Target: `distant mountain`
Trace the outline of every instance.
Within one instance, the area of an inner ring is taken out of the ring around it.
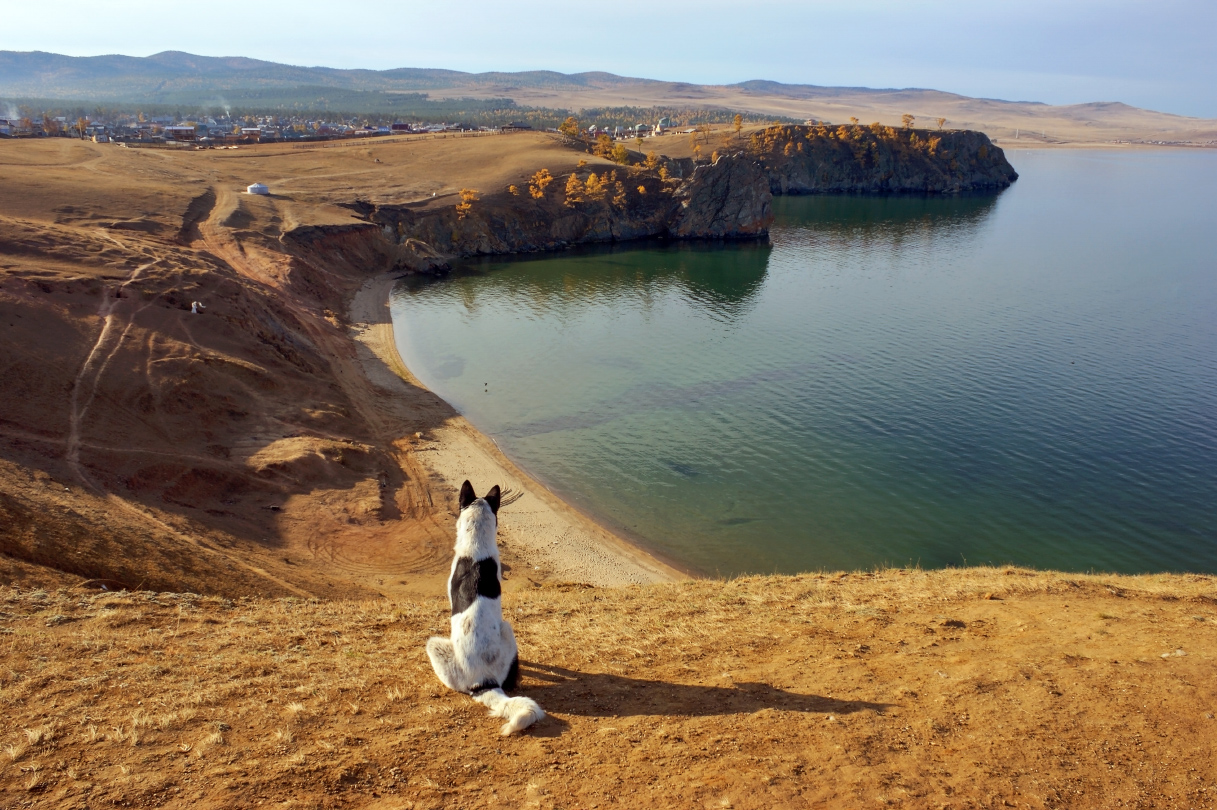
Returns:
[[[636,84],[647,80],[622,78],[608,73],[563,74],[551,71],[469,73],[448,70],[407,68],[379,71],[293,66],[242,57],[207,57],[169,50],[143,58],[118,55],[75,57],[43,52],[0,51],[0,92],[1,96],[67,99],[92,99],[117,102],[186,103],[192,99],[203,103],[219,92],[305,86],[366,91],[421,91],[467,87],[478,91],[490,87],[544,89],[577,88]]]
[[[295,66],[241,57],[209,57],[168,50],[145,58],[117,55],[74,57],[42,52],[0,51],[0,99],[30,98],[71,100],[89,103],[162,104],[213,108],[226,103],[248,108],[328,109],[355,112],[390,112],[404,108],[402,94],[426,94],[431,99],[480,99],[487,108],[517,105],[576,110],[630,107],[732,110],[757,114],[844,122],[853,116],[864,122],[899,123],[903,113],[913,114],[923,126],[943,117],[948,127],[981,129],[1005,141],[1015,138],[1048,142],[1164,141],[1217,146],[1217,122],[1144,110],[1116,102],[1056,106],[1035,102],[978,99],[930,89],[884,89],[785,84],[762,79],[727,85],[703,85],[629,77],[602,72],[570,74],[548,71],[468,73],[450,70],[407,68],[378,71]]]

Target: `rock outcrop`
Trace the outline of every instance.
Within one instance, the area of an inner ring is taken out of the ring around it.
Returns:
[[[592,166],[575,174],[578,182],[563,190],[569,177],[559,177],[537,198],[524,189],[513,193],[503,192],[476,200],[463,215],[453,205],[351,205],[352,209],[401,245],[414,245],[411,254],[428,257],[426,262],[413,261],[404,251],[398,265],[403,269],[418,270],[421,262],[439,270],[438,256],[459,257],[554,250],[574,245],[654,238],[756,239],[765,237],[772,217],[770,184],[759,162],[741,154],[720,157],[715,163],[694,166],[684,179],[670,173],[621,168],[595,175]],[[316,239],[313,233],[301,233],[299,242]]]
[[[983,132],[900,129],[878,125],[829,127],[823,126],[774,126],[752,135],[747,150],[762,164],[773,194],[852,193],[890,193],[897,192],[944,193],[1004,189],[1019,177],[1002,152]]]
[[[516,188],[469,200],[467,207],[428,199],[415,204],[381,204],[359,201],[346,205],[367,223],[359,226],[296,228],[283,238],[317,254],[344,254],[356,243],[375,243],[375,252],[395,268],[411,272],[443,272],[450,261],[471,256],[548,251],[576,245],[654,238],[691,239],[754,239],[767,237],[773,195],[824,193],[954,193],[1005,188],[1018,177],[1001,151],[982,132],[899,129],[877,125],[862,126],[771,126],[750,136],[744,149],[706,161],[660,158],[629,167],[585,164],[534,192]]]
[[[743,238],[764,236],[772,219],[771,206],[772,195],[770,182],[759,163],[749,160],[743,153],[729,157],[720,157],[715,163],[698,165],[676,191],[676,196],[680,201],[680,209],[669,230],[676,238],[710,237],[715,238]]]

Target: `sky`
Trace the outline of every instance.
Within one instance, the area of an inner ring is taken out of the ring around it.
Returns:
[[[479,0],[416,2],[352,0],[257,0],[213,0],[201,5],[126,0],[120,3],[0,0],[0,50],[40,50],[79,56],[119,53],[141,57],[169,49],[213,56],[245,56],[292,64],[352,68],[431,67],[479,72],[548,69],[567,73],[600,70],[629,76],[712,84],[758,79],[817,85],[933,88],[971,96],[1061,104],[1112,100],[1182,115],[1217,117],[1217,0],[988,0],[757,0],[753,2],[632,0],[602,3],[543,0]]]

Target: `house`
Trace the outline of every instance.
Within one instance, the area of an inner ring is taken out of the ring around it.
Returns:
[[[500,126],[500,131],[504,132],[531,131],[533,128],[530,124],[523,122],[512,122],[501,127]]]
[[[192,142],[196,140],[197,134],[195,126],[186,126],[166,126],[163,131],[166,140],[185,141]]]

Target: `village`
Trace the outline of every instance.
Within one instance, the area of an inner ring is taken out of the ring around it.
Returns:
[[[0,118],[0,138],[28,138],[65,137],[85,139],[95,142],[134,145],[202,148],[258,143],[322,141],[340,139],[380,137],[393,135],[458,134],[492,134],[541,130],[559,134],[560,128],[536,127],[529,122],[513,121],[497,125],[479,125],[465,122],[395,121],[388,123],[373,123],[365,118],[325,119],[300,116],[200,116],[195,118],[137,113],[106,114],[76,117],[47,115]],[[674,131],[695,132],[695,127],[682,128],[669,117],[662,117],[654,124],[638,123],[632,126],[614,125],[592,125],[581,131],[593,138],[604,135],[616,140],[650,137]]]

